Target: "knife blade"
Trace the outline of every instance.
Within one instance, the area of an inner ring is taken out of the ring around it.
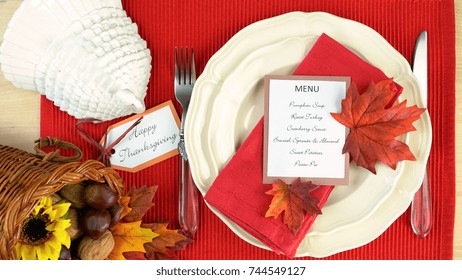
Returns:
[[[419,238],[424,238],[430,232],[432,225],[432,209],[430,185],[428,175],[428,169],[426,165],[425,170],[424,178],[421,186],[414,196],[411,205],[411,225],[414,232]],[[413,71],[420,85],[422,105],[427,108],[428,94],[428,38],[426,31],[422,31],[417,39],[414,52],[413,63]]]

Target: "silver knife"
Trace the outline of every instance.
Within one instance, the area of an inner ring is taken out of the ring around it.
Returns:
[[[424,238],[429,232],[432,226],[432,211],[431,194],[428,173],[428,169],[426,166],[423,182],[420,188],[415,194],[411,204],[411,223],[414,233],[420,238]],[[427,107],[428,91],[427,82],[428,84],[428,65],[427,61],[428,57],[427,46],[427,31],[422,31],[417,40],[414,52],[413,65],[413,72],[419,82],[421,90],[421,96],[424,107]]]

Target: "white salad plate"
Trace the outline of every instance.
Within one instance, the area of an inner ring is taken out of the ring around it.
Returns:
[[[263,77],[269,74],[291,74],[309,51],[320,35],[325,33],[385,73],[404,88],[399,100],[408,99],[408,106],[415,105],[423,108],[419,85],[406,59],[389,44],[380,34],[363,24],[322,12],[305,13],[301,12],[292,12],[251,24],[237,33],[217,52],[210,59],[195,85],[185,124],[185,143],[194,182],[204,196],[222,169],[229,161],[263,115]],[[367,244],[384,232],[409,206],[413,196],[422,182],[432,140],[430,119],[426,110],[414,124],[416,131],[406,133],[400,140],[408,145],[417,160],[399,162],[395,171],[380,163],[376,165],[377,175],[372,174],[367,170],[350,163],[350,181],[348,186],[336,186],[310,230],[298,248],[296,256],[323,257]],[[270,249],[214,208],[207,206],[240,238],[258,247]]]

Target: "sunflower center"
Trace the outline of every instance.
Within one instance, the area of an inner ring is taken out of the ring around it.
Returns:
[[[39,216],[30,216],[25,222],[21,232],[21,238],[23,242],[31,245],[35,245],[40,244],[45,242],[49,239],[51,232],[46,229],[49,220],[47,216],[37,215]]]

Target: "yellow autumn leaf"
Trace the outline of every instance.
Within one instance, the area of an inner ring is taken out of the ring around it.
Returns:
[[[132,211],[132,208],[129,207],[130,197],[128,196],[123,196],[119,199],[119,203],[122,207],[122,209],[123,209],[119,220],[122,220],[128,213]]]
[[[114,248],[108,257],[108,259],[115,260],[125,260],[125,257],[123,255],[124,252],[133,252],[131,251],[145,252],[144,243],[151,242],[153,238],[159,236],[159,234],[155,233],[150,229],[141,227],[141,221],[135,221],[137,222],[125,223],[119,223],[114,226],[111,230],[114,238],[115,244]]]

